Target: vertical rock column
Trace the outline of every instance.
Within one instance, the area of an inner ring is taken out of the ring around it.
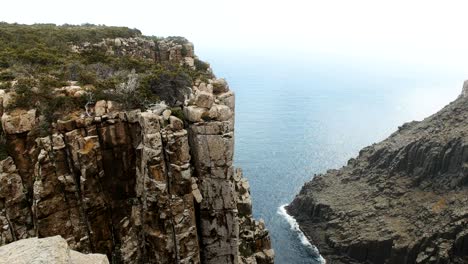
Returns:
[[[90,125],[85,128],[78,128],[65,133],[65,141],[68,149],[71,166],[71,171],[73,172],[79,195],[82,201],[84,220],[88,229],[91,251],[111,254],[114,247],[114,242],[111,221],[110,202],[106,194],[103,184],[104,173],[102,163],[101,146],[98,136],[93,135],[95,125]]]
[[[31,148],[34,144],[34,137],[30,136],[30,131],[35,127],[36,119],[36,111],[32,110],[28,111],[16,109],[10,112],[4,112],[1,119],[3,128],[7,141],[10,157],[0,163],[0,219],[2,226],[1,230],[2,236],[1,240],[7,243],[32,236],[36,235],[36,224],[31,212],[32,200],[32,194],[34,179],[34,163],[33,159],[36,153]]]
[[[0,241],[0,246],[17,240],[26,238],[34,234],[34,230],[29,229],[32,225],[32,219],[30,210],[21,178],[19,174],[12,158],[8,157],[7,159],[0,161]]]
[[[199,263],[199,251],[193,200],[193,196],[191,192],[191,182],[190,157],[188,143],[187,131],[183,129],[182,122],[171,118],[171,124],[164,128],[160,127],[168,122],[156,113],[148,111],[140,114],[140,121],[142,140],[139,149],[141,149],[141,165],[137,173],[137,195],[141,197],[142,203],[143,233],[147,243],[146,250],[146,263]]]
[[[182,120],[172,116],[169,118],[170,124],[161,132],[163,141],[165,158],[167,169],[168,189],[170,196],[170,207],[177,251],[180,263],[200,263],[199,243],[198,240],[195,216],[194,199],[192,192],[192,174],[190,164],[190,151],[188,141],[188,134],[186,130],[182,129],[183,125]]]
[[[39,138],[36,140],[39,153],[35,167],[34,178],[35,176],[33,200],[33,211],[37,226],[37,236],[42,237],[53,236],[59,234],[66,239],[70,246],[78,250],[87,252],[91,252],[89,241],[88,230],[82,214],[82,202],[80,199],[74,177],[69,168],[65,143],[61,134],[55,134],[49,137]]]
[[[166,177],[166,168],[160,131],[160,118],[157,114],[150,112],[144,112],[139,116],[140,120],[142,140],[139,148],[141,151],[140,168],[137,172],[137,196],[141,197],[142,203],[142,212],[141,210],[143,230],[146,244],[144,247],[146,257],[142,262],[153,263],[177,263],[177,258],[174,246],[174,234],[170,215],[168,189]]]
[[[262,220],[258,221],[253,218],[252,213],[252,203],[250,193],[250,187],[248,181],[243,177],[241,169],[237,168],[234,173],[234,177],[239,218],[239,263],[258,264],[270,264],[274,263],[274,251],[271,247],[271,243],[269,233],[265,226],[264,222]]]
[[[203,249],[202,254],[202,262],[207,264],[224,263],[238,263],[238,220],[233,177],[233,154],[234,140],[233,136],[234,122],[233,114],[234,108],[234,94],[228,90],[226,83],[222,80],[217,80],[207,84],[202,82],[194,88],[194,97],[184,109],[185,118],[189,122],[190,140],[190,145],[193,155],[193,162],[198,180],[198,187],[202,195],[198,213],[201,245]]]

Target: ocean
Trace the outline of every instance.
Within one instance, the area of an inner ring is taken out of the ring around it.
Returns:
[[[270,231],[277,264],[321,263],[312,241],[308,241],[300,231],[292,218],[286,214],[282,206],[291,202],[304,183],[312,179],[313,175],[343,166],[349,158],[356,156],[361,148],[384,139],[405,122],[419,120],[435,112],[454,99],[461,92],[464,75],[460,72],[390,65],[373,61],[356,61],[342,58],[310,55],[290,57],[283,57],[243,53],[239,52],[206,50],[197,50],[199,57],[209,62],[217,76],[226,78],[236,96],[235,166],[241,167],[250,183],[255,217],[263,219]]]

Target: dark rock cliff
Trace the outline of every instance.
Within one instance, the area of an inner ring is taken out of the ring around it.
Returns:
[[[407,123],[385,140],[361,150],[357,158],[349,160],[348,165],[338,170],[332,170],[323,175],[316,175],[312,181],[305,184],[300,192],[287,208],[288,212],[296,218],[301,228],[326,259],[331,263],[468,263],[468,99],[465,87],[462,95],[440,111],[420,122]]]

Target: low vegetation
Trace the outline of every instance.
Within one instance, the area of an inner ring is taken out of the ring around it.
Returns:
[[[114,39],[141,38],[155,43],[154,52],[159,52],[157,43],[162,39],[154,36],[143,36],[139,30],[122,27],[112,27],[88,24],[78,26],[74,25],[37,24],[31,25],[11,24],[0,22],[0,89],[16,92],[7,109],[18,108],[29,109],[34,107],[43,118],[39,127],[41,134],[49,133],[51,123],[66,116],[75,110],[84,110],[85,106],[100,100],[110,100],[118,102],[126,109],[147,108],[159,101],[161,93],[176,93],[180,88],[191,87],[194,80],[210,78],[209,65],[197,59],[195,61],[195,68],[167,62],[157,64],[154,58],[109,53],[106,47],[98,44],[103,43],[105,39]],[[56,89],[72,84],[79,85],[87,91],[78,96],[57,96]],[[188,41],[182,37],[169,37],[168,39],[183,46],[182,55],[186,56],[188,52],[183,44]],[[179,115],[183,118],[182,111],[175,111]],[[3,149],[0,145],[0,157]],[[81,48],[78,52],[75,47]]]

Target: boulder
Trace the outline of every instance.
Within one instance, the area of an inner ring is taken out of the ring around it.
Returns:
[[[184,128],[184,124],[183,121],[178,118],[174,116],[170,116],[169,118],[169,122],[173,130],[177,131],[178,130],[182,130]]]
[[[205,108],[211,108],[212,104],[213,106],[214,99],[213,95],[211,93],[200,91],[196,96],[195,101],[195,105]]]
[[[67,242],[60,236],[52,236],[54,237],[38,238],[37,237],[19,240],[1,247],[0,248],[0,264],[40,264],[44,263],[69,264],[107,264],[109,263],[106,256],[101,254],[92,254],[86,255],[69,249]]]
[[[97,101],[95,105],[95,115],[97,116],[101,116],[106,114],[107,102],[104,100],[99,100],[101,101]]]
[[[255,256],[257,264],[266,264],[273,263],[274,257],[275,256],[274,251],[273,249],[266,249],[268,250],[264,250],[255,254]]]
[[[235,105],[235,100],[234,93],[231,91],[227,91],[229,92],[223,93],[218,95],[217,98],[221,103],[222,104],[227,106],[233,111],[234,111]]]
[[[229,120],[232,116],[232,112],[228,106],[222,105],[214,105],[209,111],[209,116],[212,120],[213,119],[220,121],[225,121]]]
[[[213,85],[211,84],[207,84],[203,82],[202,82],[198,85],[197,89],[200,91],[206,92],[212,94],[213,92]]]
[[[171,110],[167,110],[169,109],[165,110],[162,112],[162,116],[164,120],[169,120],[169,119],[171,115]]]
[[[114,101],[107,101],[107,112],[109,113],[113,112],[120,111],[122,108],[120,104]]]
[[[184,108],[184,115],[188,121],[193,122],[198,122],[202,121],[202,116],[208,111],[204,108],[202,108],[194,106],[189,106]]]
[[[108,264],[109,262],[106,256],[107,255],[99,254],[84,254],[76,251],[70,250],[70,264]]]
[[[69,85],[71,86],[67,86],[57,89],[56,90],[56,91],[61,92],[68,96],[77,97],[78,97],[84,93],[83,87],[75,85]]]
[[[3,107],[4,109],[9,107],[13,102],[14,104],[16,93],[13,91],[9,92],[7,92],[2,96],[3,98],[3,103],[2,101]]]
[[[213,88],[213,92],[218,94],[219,93],[223,93],[229,91],[228,85],[225,79],[224,78],[221,78],[217,79],[212,82]]]
[[[195,68],[195,60],[193,58],[189,57],[185,57],[184,60],[185,65],[186,65],[192,68]]]
[[[117,38],[114,40],[114,44],[117,48],[118,47],[122,46],[122,42],[121,39]]]
[[[31,130],[35,126],[36,116],[36,110],[32,109],[28,111],[19,109],[13,111],[8,113],[3,113],[2,118],[2,124],[4,132],[8,134],[17,134],[27,132]]]

